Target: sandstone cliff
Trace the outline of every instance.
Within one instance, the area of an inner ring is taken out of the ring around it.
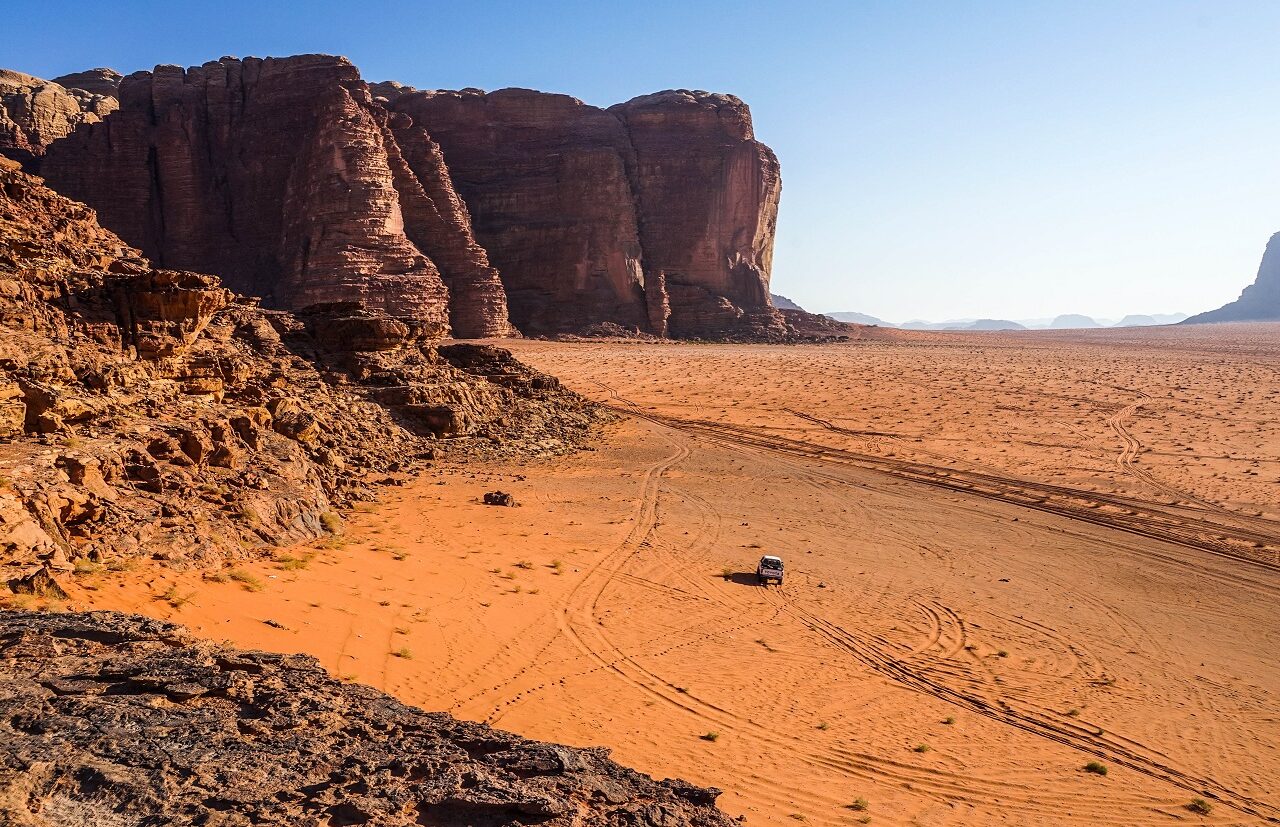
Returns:
[[[160,557],[177,566],[218,566],[228,559],[341,531],[337,513],[345,504],[373,497],[369,472],[408,471],[434,457],[477,453],[543,453],[569,449],[585,437],[598,414],[592,406],[493,347],[471,345],[435,346],[430,323],[399,319],[350,303],[317,305],[300,314],[267,311],[223,288],[215,277],[154,267],[96,221],[92,210],[54,193],[0,158],[0,583],[16,591],[53,591],[59,577],[134,557]]]
[[[116,99],[110,96],[65,86],[11,70],[0,69],[0,155],[16,160],[30,168],[34,168],[50,143],[69,134],[80,124],[97,122],[117,108]]]
[[[649,329],[638,218],[628,173],[631,149],[620,119],[571,97],[511,88],[488,94],[473,90],[458,92],[410,92],[391,99],[390,106],[424,125],[440,145],[456,186],[468,204],[479,242],[489,251],[506,287],[512,322],[525,333],[570,331],[605,322]]]
[[[55,77],[52,81],[70,90],[82,90],[92,95],[117,98],[123,75],[112,69],[104,67],[100,67],[92,69]]]
[[[294,308],[333,301],[358,301],[371,308],[426,325],[432,335],[445,335],[452,323],[460,336],[504,335],[508,330],[502,284],[471,235],[468,220],[442,167],[431,165],[429,140],[405,118],[394,121],[372,99],[356,68],[341,57],[305,55],[281,59],[225,59],[185,70],[167,65],[126,77],[120,85],[120,110],[104,122],[84,125],[50,151],[40,169],[53,187],[96,208],[103,222],[162,266],[217,273],[234,290],[262,297],[271,307]],[[396,131],[411,144],[401,152]]]
[[[1191,324],[1211,322],[1274,320],[1280,319],[1280,233],[1276,233],[1270,239],[1265,249],[1254,283],[1245,288],[1238,299],[1220,308],[1193,316],[1180,323]]]
[[[0,612],[0,823],[23,827],[166,824],[318,826],[323,825],[545,825],[549,827],[730,827],[735,823],[713,805],[720,792],[675,780],[658,781],[613,763],[604,749],[575,749],[535,741],[404,705],[376,689],[333,680],[311,656],[243,651],[196,640],[180,626],[117,613],[42,614]]]
[[[755,139],[749,110],[737,97],[679,90],[655,93],[603,110],[570,97],[520,89],[421,92],[391,81],[367,86],[346,59],[314,55],[279,59],[222,60],[186,70],[164,66],[117,81],[107,69],[62,78],[100,92],[119,88],[121,110],[101,124],[87,123],[52,148],[41,169],[54,187],[97,208],[104,223],[164,266],[217,273],[232,287],[283,309],[350,299],[463,337],[506,336],[512,328],[533,334],[627,330],[661,336],[781,340],[795,334],[770,302],[768,288],[780,185],[777,159]]]
[[[743,331],[755,336],[784,335],[785,325],[770,303],[769,282],[781,182],[777,158],[767,146],[755,140],[749,109],[738,97],[679,90],[644,96],[610,108],[624,123],[635,151],[635,182],[646,271],[664,274],[670,301],[670,334],[677,337],[730,336]]]
[[[474,217],[477,239],[487,248],[506,285],[513,323],[526,332],[569,332],[607,322],[655,334],[686,337],[775,338],[785,334],[785,324],[769,302],[768,283],[780,185],[777,158],[754,138],[748,107],[735,97],[671,90],[603,110],[569,97],[521,89],[420,92],[397,84],[375,85],[394,110],[409,114],[438,140],[456,185]]]

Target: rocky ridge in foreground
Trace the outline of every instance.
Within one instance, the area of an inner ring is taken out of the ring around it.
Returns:
[[[318,305],[298,314],[265,310],[227,290],[213,276],[157,268],[96,222],[93,211],[48,189],[0,158],[0,580],[13,591],[59,594],[58,578],[79,570],[128,564],[130,558],[159,558],[174,566],[215,566],[280,545],[319,538],[341,530],[340,508],[354,501],[372,499],[373,486],[390,472],[411,470],[438,456],[504,453],[530,455],[564,452],[579,444],[602,415],[594,406],[494,346],[438,343],[428,329],[349,303]]]
[[[535,741],[403,705],[381,691],[332,679],[312,657],[237,650],[193,639],[181,626],[119,613],[51,614],[0,612],[0,823],[23,827],[60,827],[83,824],[135,827],[158,824],[315,826],[324,825],[545,825],[549,827],[728,827],[734,823],[713,805],[720,792],[673,780],[658,781],[609,761],[607,750],[569,748]]]

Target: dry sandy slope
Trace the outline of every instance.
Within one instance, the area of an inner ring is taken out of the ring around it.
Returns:
[[[791,347],[518,343],[520,357],[629,412],[595,453],[521,467],[439,471],[391,492],[384,507],[356,517],[348,546],[321,551],[305,568],[256,567],[263,591],[186,576],[105,574],[87,578],[74,603],[147,610],[241,644],[313,652],[326,666],[420,703],[540,738],[614,746],[617,759],[658,775],[678,775],[729,790],[720,803],[750,823],[1037,824],[1263,823],[1280,818],[1279,571],[1266,565],[1280,550],[1274,521],[1280,456],[1276,419],[1278,326],[1123,336],[931,337],[897,343]],[[762,549],[785,556],[791,568],[785,588],[760,589],[746,576]],[[486,508],[476,499],[496,487],[515,492],[521,509]],[[1198,795],[1215,805],[1206,819],[1184,809]],[[1105,778],[1081,771],[1093,759],[1108,765]]]

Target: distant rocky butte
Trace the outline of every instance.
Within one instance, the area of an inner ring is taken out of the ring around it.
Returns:
[[[1075,329],[1098,328],[1103,326],[1091,317],[1080,314],[1061,314],[1053,319],[1048,326],[1051,329]]]
[[[1213,322],[1273,320],[1280,319],[1280,233],[1276,233],[1268,240],[1254,283],[1244,288],[1238,299],[1218,309],[1192,316],[1181,323],[1191,324]]]
[[[57,82],[49,81],[11,70],[0,69],[0,156],[10,157],[31,169],[50,143],[69,134],[79,125],[97,122],[118,107],[114,96],[101,91],[103,77],[89,83],[96,89],[70,88]]]
[[[604,110],[566,96],[525,90],[421,92],[394,82],[366,85],[350,62],[333,56],[306,55],[280,59],[224,59],[186,70],[166,65],[119,81],[120,111],[103,123],[84,122],[39,165],[52,186],[97,208],[103,223],[162,265],[216,273],[237,291],[262,296],[270,306],[296,309],[318,301],[356,300],[396,316],[414,317],[460,337],[505,336],[515,328],[531,334],[589,331],[598,326],[661,336],[781,340],[794,333],[770,302],[768,288],[780,185],[778,162],[769,148],[754,140],[749,109],[733,96],[677,90],[642,97]],[[116,81],[110,70],[92,70],[62,78],[94,90],[109,90]]]
[[[841,322],[880,326],[885,327],[894,327],[895,325],[873,316],[867,314],[854,311],[843,311],[823,314],[832,319]]]
[[[54,78],[53,81],[71,90],[83,90],[93,95],[108,97],[118,97],[119,87],[123,78],[122,74],[110,68],[99,67],[94,69],[68,74]]]
[[[166,622],[108,612],[39,614],[0,611],[0,823],[17,827],[113,826],[174,824],[291,826],[364,824],[397,827],[420,825],[542,825],[546,827],[730,827],[737,824],[714,806],[719,792],[675,780],[658,781],[610,761],[606,749],[576,749],[536,741],[405,705],[376,689],[331,678],[311,656],[244,651],[195,639],[185,629]]]

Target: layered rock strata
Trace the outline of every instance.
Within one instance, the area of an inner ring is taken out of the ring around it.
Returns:
[[[755,140],[749,107],[734,96],[676,90],[639,97],[610,109],[623,123],[635,153],[634,180],[646,271],[664,274],[670,306],[669,334],[678,337],[751,335],[765,337],[785,335],[785,323],[770,302],[769,283],[781,183],[778,160],[770,148]]]
[[[575,749],[536,741],[410,707],[373,688],[334,680],[309,656],[243,651],[196,640],[184,628],[160,621],[108,612],[53,614],[0,612],[0,823],[37,827],[79,824],[356,825],[542,825],[556,827],[728,827],[735,823],[714,806],[719,792],[675,780],[658,781],[609,761],[605,749]]]
[[[477,236],[502,274],[514,323],[525,332],[570,332],[607,322],[662,336],[772,338],[785,335],[785,323],[769,302],[768,285],[780,186],[777,158],[754,138],[748,107],[735,97],[688,91],[663,92],[603,110],[566,96],[521,89],[422,92],[395,83],[374,85],[395,112],[407,113],[439,142],[455,184],[471,211]]]
[[[122,74],[105,66],[92,69],[68,74],[53,78],[53,82],[58,84],[70,90],[82,90],[92,95],[107,97],[118,98],[119,87],[123,78]]]
[[[224,59],[188,69],[166,66],[128,76],[120,83],[120,111],[102,123],[87,124],[51,149],[40,169],[53,187],[98,209],[101,221],[162,266],[216,273],[235,291],[261,297],[269,307],[298,308],[320,303],[352,301],[426,326],[430,335],[475,336],[503,335],[509,331],[501,282],[470,234],[468,219],[441,165],[430,162],[434,147],[407,117],[392,118],[372,99],[356,68],[341,57],[305,55],[281,59]]]
[[[755,139],[749,109],[736,97],[672,89],[602,110],[567,96],[520,89],[421,92],[394,82],[366,85],[345,58],[308,55],[281,59],[225,59],[186,70],[162,66],[118,82],[121,110],[102,123],[87,124],[53,146],[41,169],[56,188],[99,209],[103,222],[163,266],[217,273],[235,290],[263,297],[268,306],[297,309],[313,303],[353,300],[461,337],[502,336],[515,327],[532,334],[623,330],[646,335],[728,339],[782,339],[790,335],[783,316],[771,306],[768,289],[780,185],[777,159]],[[99,92],[115,89],[116,79],[103,69],[63,77]]]
[[[317,304],[301,314],[266,310],[226,289],[213,276],[156,267],[96,222],[93,210],[54,193],[0,158],[0,556],[0,583],[15,591],[56,590],[57,579],[129,558],[159,557],[176,566],[214,566],[282,544],[321,538],[342,528],[338,513],[348,503],[373,497],[370,473],[408,471],[435,457],[478,453],[535,454],[569,450],[585,438],[599,414],[594,407],[495,348],[454,350],[436,347],[431,322],[401,319],[355,303]]]
[[[49,144],[72,133],[80,124],[95,123],[117,108],[116,99],[109,95],[73,88],[11,70],[0,69],[0,155],[16,160],[29,169],[35,169]]]
[[[1238,299],[1220,308],[1193,316],[1180,323],[1187,324],[1214,322],[1280,320],[1280,233],[1276,233],[1268,240],[1254,283],[1244,288]]]

